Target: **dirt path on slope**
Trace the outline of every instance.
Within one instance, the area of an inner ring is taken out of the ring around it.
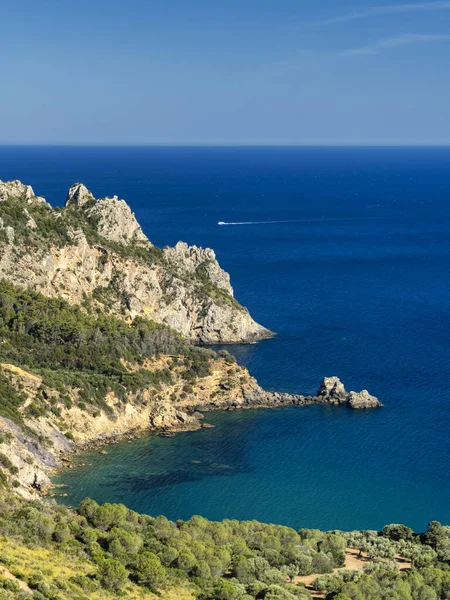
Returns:
[[[28,593],[32,596],[32,591],[25,582],[22,581],[13,575],[5,566],[1,565],[0,566],[0,576],[2,576],[9,580],[15,581],[18,583],[20,590]]]
[[[333,573],[337,573],[342,570],[363,571],[364,567],[370,560],[365,552],[360,555],[359,549],[348,548],[346,552],[345,562],[345,566],[341,568],[337,568],[333,569]],[[326,593],[314,591],[310,585],[321,575],[319,574],[313,574],[306,576],[298,576],[294,578],[293,583],[301,583],[313,593],[313,599],[321,600],[325,597]],[[405,570],[411,568],[411,562],[397,554],[394,560],[400,570]]]

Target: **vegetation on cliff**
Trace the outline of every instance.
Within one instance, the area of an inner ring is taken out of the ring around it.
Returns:
[[[35,493],[34,488],[49,485],[48,473],[74,445],[107,440],[134,431],[153,429],[186,429],[200,426],[198,406],[221,407],[234,402],[241,403],[254,392],[264,398],[264,392],[246,370],[236,364],[234,358],[224,350],[218,353],[203,347],[198,347],[169,327],[138,316],[130,322],[96,311],[90,312],[59,298],[49,298],[37,292],[18,287],[5,280],[0,281],[0,451],[12,462],[15,472],[7,468],[1,474],[25,493]]]
[[[0,276],[18,285],[36,290],[53,297],[63,297],[73,304],[83,305],[85,309],[98,309],[130,322],[137,316],[171,326],[185,336],[200,342],[234,342],[251,341],[272,335],[267,330],[253,321],[247,310],[234,299],[229,277],[220,267],[212,250],[192,247],[180,242],[174,247],[157,248],[147,238],[126,202],[115,197],[97,199],[81,184],[75,184],[69,191],[65,208],[54,208],[42,198],[35,196],[32,188],[18,181],[0,182]]]
[[[143,367],[145,360],[158,357],[161,353],[175,355],[182,358],[183,378],[190,382],[209,374],[211,361],[215,354],[209,350],[196,347],[169,328],[137,317],[131,324],[110,316],[89,314],[63,300],[44,297],[39,293],[18,288],[5,281],[0,281],[0,363],[13,363],[43,377],[43,383],[64,394],[67,386],[80,389],[79,403],[83,409],[95,405],[105,407],[104,398],[111,389],[120,395],[172,380],[170,368],[154,371]],[[0,372],[0,389],[2,393],[0,413],[18,423],[22,423],[22,415],[19,410],[26,397],[10,383],[10,379]],[[40,416],[57,409],[54,399],[48,397],[43,390],[27,408],[27,413],[32,416]]]

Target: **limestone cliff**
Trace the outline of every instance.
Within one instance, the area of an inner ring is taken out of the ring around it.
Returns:
[[[247,310],[234,299],[229,277],[221,268],[212,250],[192,247],[180,242],[173,248],[156,249],[145,235],[126,202],[115,197],[96,200],[91,192],[81,183],[74,184],[68,191],[65,208],[55,210],[42,198],[35,195],[33,189],[18,181],[0,182],[0,277],[20,286],[34,289],[48,296],[64,298],[73,304],[80,304],[89,309],[97,309],[129,321],[138,316],[168,325],[192,340],[203,343],[232,343],[249,342],[268,337],[271,333],[252,319]]]

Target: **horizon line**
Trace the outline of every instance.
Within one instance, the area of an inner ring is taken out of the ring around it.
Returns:
[[[410,148],[431,147],[450,147],[450,142],[415,142],[411,143],[401,142],[377,142],[351,143],[339,142],[317,143],[313,142],[295,143],[241,143],[237,142],[231,143],[121,143],[79,142],[75,143],[65,142],[0,142],[0,148],[9,148],[13,147],[20,148],[50,148],[54,147],[77,148],[171,148],[272,148],[276,147],[283,148],[308,148],[315,147],[319,148],[336,147],[382,148],[385,147]]]

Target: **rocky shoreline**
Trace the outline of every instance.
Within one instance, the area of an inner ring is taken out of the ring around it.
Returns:
[[[323,379],[315,396],[267,391],[259,387],[245,394],[242,403],[232,399],[219,403],[213,402],[176,410],[176,421],[157,427],[150,425],[146,428],[137,428],[115,435],[103,435],[80,444],[75,444],[69,449],[62,451],[59,457],[60,464],[49,472],[50,477],[63,469],[82,466],[71,458],[84,451],[97,449],[102,453],[107,453],[105,447],[125,441],[131,442],[145,434],[153,434],[157,436],[171,436],[184,431],[193,431],[203,428],[214,427],[203,421],[207,412],[221,411],[268,409],[281,408],[289,406],[328,405],[347,407],[353,409],[365,409],[382,407],[381,402],[365,390],[358,392],[351,391],[347,392],[342,382],[336,376]],[[47,496],[62,496],[54,492],[55,485],[43,486],[42,493]]]
[[[314,404],[341,405],[354,409],[364,409],[381,407],[382,405],[378,398],[372,395],[366,390],[358,392],[353,391],[347,392],[343,384],[338,377],[327,377],[323,379],[315,396],[268,391],[261,389],[251,390],[250,393],[244,393],[244,401],[240,403],[233,401],[223,403],[221,408],[215,403],[199,405],[195,408],[199,411],[240,409],[271,408],[283,407],[291,405],[298,406],[304,406]]]

